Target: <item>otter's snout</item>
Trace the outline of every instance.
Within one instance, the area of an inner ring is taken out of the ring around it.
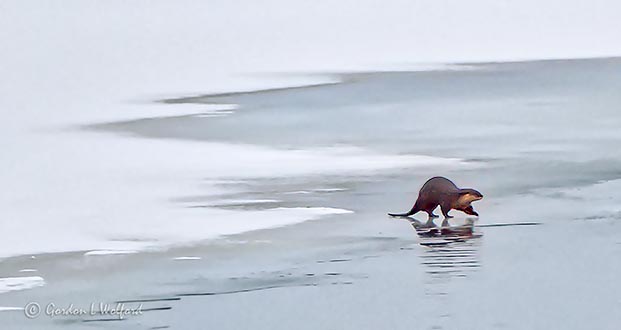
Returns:
[[[463,196],[460,198],[462,203],[466,202],[469,203],[475,201],[482,200],[483,196],[480,192],[474,189],[466,188],[468,189],[461,189],[460,194]]]

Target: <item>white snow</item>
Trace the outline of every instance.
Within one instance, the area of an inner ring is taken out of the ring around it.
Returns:
[[[172,259],[175,260],[184,261],[189,260],[187,261],[194,260],[201,260],[201,257],[185,256],[187,257],[176,257]]]
[[[8,307],[0,306],[0,312],[11,311],[21,311],[25,309],[22,307]]]
[[[39,276],[31,276],[29,277],[14,277],[0,278],[0,293],[4,293],[12,291],[17,291],[35,288],[37,287],[44,286],[45,282],[43,278]]]
[[[341,188],[317,188],[319,189],[315,189],[312,191],[319,192],[333,192],[346,191],[349,189]]]
[[[84,256],[98,256],[117,255],[122,255],[133,254],[137,253],[137,251],[129,250],[92,250],[94,251],[89,251],[85,253],[84,252]]]
[[[22,269],[18,271],[22,273],[29,272],[36,272],[39,270],[35,269]]]
[[[257,204],[263,204],[276,203],[281,202],[280,200],[270,199],[224,199],[222,200],[214,200],[207,203],[200,205],[209,206],[223,206],[236,205]]]

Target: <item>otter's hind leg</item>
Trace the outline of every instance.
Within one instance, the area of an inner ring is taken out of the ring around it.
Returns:
[[[425,211],[428,215],[430,219],[439,217],[439,216],[433,213],[433,212],[438,205],[433,205],[431,206],[427,206],[425,209]]]
[[[429,213],[428,214],[429,218],[435,218],[439,217],[438,215],[434,214],[432,210],[430,212],[429,210],[425,212]]]

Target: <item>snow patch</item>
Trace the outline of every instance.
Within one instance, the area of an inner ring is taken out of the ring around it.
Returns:
[[[42,277],[38,276],[31,276],[29,277],[14,277],[0,278],[0,293],[4,293],[12,291],[17,291],[30,289],[43,286],[45,285],[45,281]]]

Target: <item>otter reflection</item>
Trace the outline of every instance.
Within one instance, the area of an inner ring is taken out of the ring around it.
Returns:
[[[420,239],[420,245],[427,247],[421,255],[422,260],[422,264],[427,266],[427,273],[439,278],[466,277],[467,274],[480,267],[477,252],[479,239],[482,235],[475,230],[474,221],[468,218],[463,225],[454,226],[450,226],[446,219],[440,228],[431,221],[424,223],[414,219],[410,222]]]

